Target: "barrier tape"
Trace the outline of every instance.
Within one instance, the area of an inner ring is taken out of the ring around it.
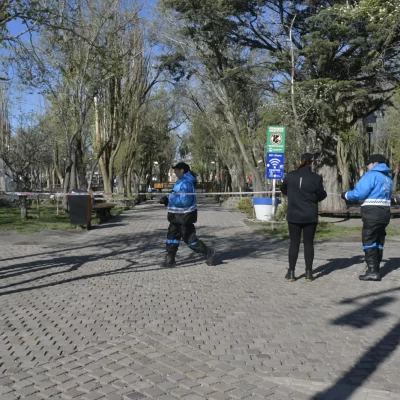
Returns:
[[[99,192],[87,193],[64,193],[42,192],[0,192],[0,195],[11,196],[23,196],[30,197],[37,196],[53,196],[57,197],[68,196],[76,196],[83,195],[87,196],[88,194],[93,195],[110,195],[114,197],[127,197],[122,194],[110,193]],[[229,195],[244,195],[267,194],[272,194],[272,191],[262,191],[258,192],[212,192],[194,193],[174,192],[176,194],[180,194],[201,196],[220,195],[218,196]],[[140,195],[165,196],[170,194],[173,192],[143,192],[138,194]],[[328,195],[337,196],[341,196],[341,194],[335,193],[327,192]],[[281,191],[275,191],[275,193],[281,193]]]
[[[0,195],[11,196],[24,196],[28,197],[39,196],[54,196],[59,197],[63,196],[96,195],[111,195],[114,197],[127,197],[121,194],[109,193],[98,192],[88,193],[64,193],[42,192],[0,192]],[[201,196],[220,195],[228,195],[267,194],[272,194],[272,191],[261,191],[259,192],[213,192],[195,193],[175,192],[172,193],[176,194],[180,194]],[[147,192],[143,193],[139,193],[139,195],[166,196],[173,192]],[[282,193],[279,191],[275,191],[275,193]],[[138,194],[134,194],[135,197]]]

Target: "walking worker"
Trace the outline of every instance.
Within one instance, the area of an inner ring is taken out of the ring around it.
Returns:
[[[323,180],[321,176],[311,171],[311,167],[314,163],[314,154],[306,153],[301,156],[301,162],[298,168],[286,175],[281,186],[281,192],[287,196],[288,205],[287,208],[287,219],[290,239],[289,252],[289,267],[285,279],[291,282],[296,281],[295,271],[302,234],[303,232],[304,254],[306,269],[305,280],[310,283],[313,279],[312,269],[314,256],[314,238],[318,221],[318,203],[326,198],[327,194],[323,186]]]
[[[364,200],[361,206],[361,214],[363,222],[362,235],[362,241],[367,269],[365,273],[358,278],[363,281],[380,281],[381,278],[379,270],[383,255],[383,251],[386,233],[386,227],[390,221],[391,213],[390,209],[391,203],[391,197],[393,189],[392,170],[386,164],[386,158],[380,154],[372,154],[367,161],[367,167],[368,171],[364,174],[353,190],[342,193],[342,198],[349,201]]]
[[[197,221],[197,202],[195,193],[196,179],[188,164],[179,161],[173,168],[178,179],[173,188],[172,192],[166,200],[164,204],[168,206],[168,221],[170,222],[167,234],[166,249],[166,255],[162,267],[171,268],[176,266],[175,258],[181,239],[187,244],[190,249],[197,253],[203,254],[207,265],[214,265],[215,250],[207,246],[200,240],[196,237],[196,230],[194,225]]]

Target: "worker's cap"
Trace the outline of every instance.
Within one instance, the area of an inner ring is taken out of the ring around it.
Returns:
[[[370,155],[366,162],[366,165],[368,165],[372,163],[386,163],[386,157],[380,154],[373,154],[371,155]]]
[[[190,170],[190,166],[187,164],[183,162],[179,162],[175,165],[171,167],[174,169],[183,169],[185,173],[189,172]]]

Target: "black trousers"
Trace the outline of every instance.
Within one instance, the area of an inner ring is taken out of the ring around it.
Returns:
[[[196,230],[194,224],[178,224],[170,223],[168,229],[166,246],[167,244],[167,252],[175,254],[177,252],[181,239],[190,247],[196,246],[199,241],[196,235]]]
[[[389,223],[383,222],[372,221],[366,218],[363,218],[362,238],[363,248],[365,255],[365,260],[368,265],[374,266],[378,266],[382,258],[383,250],[385,241],[386,233],[386,228]]]
[[[312,270],[313,261],[314,257],[314,239],[317,226],[317,223],[301,224],[297,224],[288,222],[289,232],[290,237],[289,254],[289,268],[294,270],[297,262],[302,233],[303,233],[304,251],[304,255],[306,267],[306,270]]]

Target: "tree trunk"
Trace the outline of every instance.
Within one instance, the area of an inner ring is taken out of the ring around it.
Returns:
[[[74,189],[78,188],[77,187],[77,178],[76,153],[76,149],[72,149],[74,150],[71,153],[71,164],[69,185],[68,190],[66,193],[68,193]]]
[[[91,168],[90,173],[87,184],[87,190],[89,191],[91,189],[94,173],[97,167],[98,163],[99,160],[96,160],[93,164]]]
[[[46,190],[49,191],[51,187],[51,169],[49,166],[46,171]]]
[[[337,161],[338,169],[340,173],[341,177],[341,191],[348,191],[350,187],[350,162],[349,157],[350,153],[349,144],[345,143],[339,139],[337,146]]]
[[[139,185],[140,179],[138,174],[134,171],[133,170],[131,174],[132,184],[132,193],[139,193]]]
[[[132,187],[133,175],[132,166],[129,166],[127,172],[126,192],[128,196],[132,195]]]
[[[82,142],[81,138],[79,138],[76,143],[76,155],[75,159],[76,169],[77,186],[79,189],[86,190],[86,170],[85,165],[83,161],[83,155],[84,157],[82,146]]]
[[[237,179],[237,190],[242,189],[240,190],[244,191],[247,189],[245,172],[242,160],[240,156],[240,153],[236,143],[234,139],[230,133],[228,131],[228,138],[230,143],[230,147],[232,152],[232,156],[236,167]],[[230,184],[231,190],[232,192],[232,179],[231,177]]]
[[[227,116],[233,131],[236,142],[241,152],[244,161],[251,171],[253,180],[253,191],[262,191],[262,179],[260,173],[250,160],[242,140],[241,139],[238,126],[235,118],[233,114],[230,110],[227,110]],[[243,163],[242,165],[244,182],[244,186],[242,186],[242,190],[247,191],[247,186],[245,182]]]
[[[250,170],[252,174],[253,180],[253,190],[258,191],[262,190],[262,179],[260,174],[258,170],[251,161],[248,154],[240,135],[239,127],[233,111],[231,99],[229,95],[226,87],[221,83],[218,87],[214,85],[214,91],[224,107],[226,116],[232,130],[234,138],[239,149],[243,159],[247,166]],[[244,187],[241,184],[242,190],[247,191],[247,186],[245,180],[245,176],[243,172],[244,183]]]
[[[99,161],[99,165],[103,179],[104,193],[108,194],[112,193],[112,187],[110,181],[110,177],[109,177],[106,158],[107,158],[106,152],[105,151],[101,157],[100,157]]]
[[[320,166],[318,171],[322,176],[324,181],[324,185],[325,189],[328,194],[327,198],[321,203],[321,210],[332,212],[346,211],[347,207],[345,201],[341,199],[340,195],[342,191],[342,188],[339,182],[338,177],[338,169],[336,165],[326,163]]]
[[[59,181],[62,186],[64,182],[64,180],[63,175],[61,171],[59,166],[57,165],[55,165],[55,172]]]
[[[72,164],[71,160],[67,161],[69,162],[67,166],[66,165],[65,176],[64,180],[63,189],[64,193],[69,193],[70,184],[71,174],[71,170]],[[68,196],[64,195],[63,197],[62,206],[63,209],[66,213],[68,210]]]
[[[398,162],[397,161],[396,166],[393,178],[393,188],[395,192],[397,189],[397,184],[399,172],[400,166],[400,162]]]
[[[26,220],[28,219],[27,202],[27,196],[19,196],[20,205],[21,211],[21,218],[22,220]]]

